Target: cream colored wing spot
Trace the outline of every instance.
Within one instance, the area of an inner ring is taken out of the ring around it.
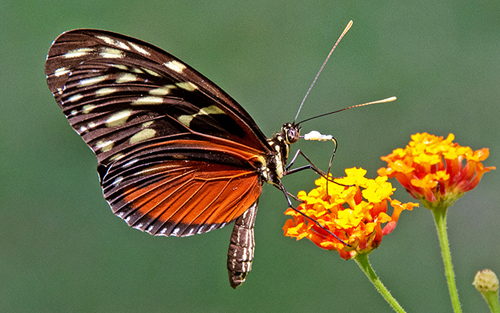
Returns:
[[[197,116],[200,115],[221,114],[226,114],[225,112],[218,107],[214,105],[209,106],[204,108],[201,108],[199,112],[192,115],[182,115],[178,117],[178,121],[180,122],[187,127],[191,127],[190,126],[191,121]]]
[[[118,153],[109,158],[110,161],[113,161],[118,160],[126,156],[122,153]]]
[[[190,124],[192,120],[195,116],[196,114],[194,115],[182,115],[178,117],[179,122],[180,122],[187,127],[190,127]]]
[[[181,83],[176,83],[176,84],[178,87],[191,92],[199,88],[194,84],[190,82],[179,82]]]
[[[153,121],[150,121],[143,123],[141,127],[142,128],[146,128],[150,126],[155,122]]]
[[[172,89],[176,89],[177,87],[174,85],[166,85],[161,87],[153,89],[150,90],[149,93],[150,94],[154,96],[163,96],[169,94]]]
[[[143,97],[139,98],[131,103],[133,105],[155,105],[162,104],[163,102],[163,98],[154,96],[146,96],[148,97]]]
[[[71,116],[75,116],[78,112],[78,111],[74,109],[74,111],[73,109],[70,113]]]
[[[98,90],[97,90],[95,95],[96,97],[100,97],[108,95],[113,93],[117,91],[117,88],[113,88],[105,87],[107,88],[102,88]]]
[[[135,50],[140,53],[144,55],[150,55],[150,53],[146,50],[138,45],[135,44],[131,42],[128,42],[129,45]]]
[[[54,76],[59,77],[69,73],[70,71],[70,70],[64,67],[63,67],[56,69],[54,72]]]
[[[187,67],[183,64],[175,60],[174,60],[167,62],[163,63],[163,65],[172,70],[178,73],[182,73],[186,68]]]
[[[219,114],[225,114],[225,112],[218,107],[214,105],[211,105],[211,106],[203,108],[201,108],[198,114],[199,115]]]
[[[116,83],[119,83],[132,82],[137,80],[137,76],[133,74],[129,73],[122,73],[119,78],[116,79]]]
[[[160,77],[161,77],[161,75],[154,71],[146,68],[142,68],[144,71],[153,76]]]
[[[77,49],[69,51],[62,56],[65,58],[74,58],[81,57],[85,55],[89,54],[95,50],[92,48],[80,48],[78,49]]]
[[[79,94],[75,94],[77,95],[74,95],[67,99],[67,101],[71,102],[75,102],[83,98],[83,95]]]
[[[79,82],[80,87],[82,87],[94,85],[99,83],[107,79],[108,76],[106,75],[101,75],[103,76],[99,76],[81,80]]]
[[[142,70],[138,68],[132,68],[131,71],[138,74],[142,74],[144,73],[143,70]]]
[[[84,105],[82,108],[82,113],[86,114],[92,111],[96,106],[91,104],[87,105]]]
[[[112,64],[112,66],[121,70],[126,70],[128,69],[127,66],[120,64]]]
[[[109,140],[107,141],[99,141],[97,142],[95,147],[95,151],[100,150],[103,152],[105,152],[110,151],[113,147],[113,141]]]
[[[123,58],[125,55],[125,53],[121,50],[116,49],[112,48],[105,47],[103,48],[102,48],[100,53],[99,55],[104,58]]]
[[[149,129],[144,129],[132,136],[129,141],[131,145],[151,138],[155,136],[156,132],[154,129],[153,129],[147,128]]]
[[[120,49],[129,50],[130,50],[130,47],[129,47],[124,43],[118,40],[115,40],[111,38],[106,36],[101,35],[99,36],[94,36],[97,38],[102,40],[106,43],[110,45],[116,46],[120,48]]]
[[[111,115],[106,121],[106,126],[109,127],[114,127],[122,125],[126,123],[127,119],[131,116],[132,112],[132,110],[124,110]]]

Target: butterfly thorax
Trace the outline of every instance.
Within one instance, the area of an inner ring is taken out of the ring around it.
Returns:
[[[268,159],[269,160],[267,165],[262,172],[262,176],[267,183],[275,184],[279,184],[280,179],[286,174],[286,163],[289,155],[290,145],[298,140],[300,132],[300,126],[292,123],[285,123],[282,127],[280,131],[275,133],[272,137],[267,139],[268,144],[271,146],[273,153],[273,157]]]

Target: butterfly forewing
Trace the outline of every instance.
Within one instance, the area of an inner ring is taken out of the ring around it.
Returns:
[[[265,137],[247,112],[219,87],[183,62],[157,47],[133,38],[110,32],[95,30],[74,30],[62,34],[53,42],[48,55],[45,68],[49,88],[74,129],[95,153],[99,161],[98,169],[104,194],[113,211],[131,226],[153,234],[182,236],[205,232],[223,226],[243,214],[256,200],[260,194],[262,182],[257,170],[266,164],[266,158],[271,152]]]
[[[149,44],[133,38],[109,32],[90,30],[77,30],[64,33],[55,40],[49,52],[45,68],[48,85],[73,127],[97,155],[100,163],[107,163],[121,151],[128,152],[133,147],[149,139],[163,137],[166,141],[172,136],[181,136],[188,137],[195,133],[219,137],[250,147],[268,154],[269,150],[266,139],[250,116],[229,96],[213,83],[193,69],[171,55]]]

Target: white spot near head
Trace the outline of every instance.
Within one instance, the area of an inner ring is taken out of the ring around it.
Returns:
[[[94,122],[89,122],[87,125],[88,128],[91,129],[97,126],[96,125]]]
[[[73,109],[70,113],[71,116],[75,116],[78,112],[78,111],[74,109],[74,111]]]
[[[97,84],[105,80],[109,76],[105,75],[101,75],[103,76],[99,76],[86,79],[80,80],[79,84],[81,88],[82,87],[89,86]]]
[[[103,152],[105,152],[110,151],[113,147],[113,141],[109,140],[105,141],[99,141],[97,142],[95,147],[95,151],[100,150]]]
[[[81,99],[82,97],[83,99],[83,95],[79,94],[75,94],[77,95],[74,95],[67,99],[67,101],[71,102],[75,102]]]
[[[91,104],[87,105],[86,105],[82,107],[82,111],[85,115],[86,114],[92,111],[96,106]]]
[[[181,83],[176,83],[176,84],[178,87],[191,92],[199,88],[194,84],[190,82],[179,82]]]
[[[322,141],[333,140],[333,136],[331,135],[324,135],[317,131],[314,131],[314,130],[304,135],[304,139],[307,140],[313,140]]]
[[[60,67],[62,68],[59,68],[54,71],[54,75],[57,77],[67,74],[71,71],[70,70],[64,67]]]
[[[186,68],[186,66],[180,62],[176,60],[174,60],[167,62],[163,63],[163,65],[172,70],[178,73],[182,73]]]
[[[146,97],[142,97],[132,102],[132,105],[155,105],[162,104],[163,102],[163,98],[159,97],[152,96],[148,96]]]
[[[133,49],[142,54],[146,55],[150,55],[150,53],[146,50],[140,46],[134,43],[130,42],[127,43],[133,48]]]
[[[117,88],[102,88],[98,90],[97,90],[95,95],[97,96],[95,97],[100,97],[108,95],[113,93],[117,91]]]
[[[116,79],[116,83],[119,83],[132,82],[137,80],[137,76],[133,74],[129,73],[122,73],[119,78]]]
[[[166,85],[158,88],[152,89],[149,92],[149,94],[157,96],[163,96],[169,94],[172,89],[176,89],[177,87],[174,85]]]
[[[69,51],[63,55],[63,57],[68,58],[74,58],[81,57],[90,53],[94,51],[94,49],[92,48],[81,48],[77,49]]]
[[[81,126],[79,130],[81,134],[82,133],[83,133],[87,131],[87,128],[85,126]]]
[[[119,126],[124,124],[130,116],[132,112],[132,110],[124,110],[111,115],[106,121],[106,126],[109,127],[114,127]]]
[[[149,129],[144,129],[140,131],[134,135],[129,139],[129,143],[132,144],[133,144],[149,139],[154,137],[156,133],[156,130],[147,128]]]

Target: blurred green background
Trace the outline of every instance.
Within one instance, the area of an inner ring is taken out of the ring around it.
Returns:
[[[491,1],[263,1],[23,1],[3,0],[0,4],[0,87],[1,101],[0,124],[0,218],[0,312],[304,312],[387,312],[392,311],[353,262],[342,261],[334,252],[321,251],[311,243],[283,237],[286,203],[281,192],[267,185],[263,190],[256,225],[256,259],[246,283],[236,291],[229,288],[225,260],[231,227],[190,238],[157,238],[129,228],[112,214],[102,196],[95,169],[95,157],[69,125],[45,84],[44,59],[51,43],[61,32],[76,28],[98,28],[123,33],[153,43],[185,61],[218,84],[244,106],[268,136],[293,119],[302,98],[333,43],[351,18],[355,24],[341,43],[311,93],[299,117],[303,118],[351,105],[396,95],[397,102],[352,110],[304,124],[303,133],[314,129],[335,135],[340,144],[332,172],[339,177],[347,167],[364,167],[372,179],[383,162],[378,158],[407,143],[412,133],[425,131],[442,136],[454,133],[459,144],[477,149],[489,146],[491,155],[484,165],[500,166],[499,132],[500,60],[500,1]],[[431,213],[421,208],[403,213],[397,228],[369,258],[385,284],[408,312],[452,312]],[[485,175],[480,185],[461,199],[450,209],[448,226],[458,287],[465,312],[487,312],[487,306],[471,284],[476,271],[488,267],[500,273],[499,223],[500,179],[498,170]],[[301,141],[293,147],[303,149],[321,169],[327,167],[332,144]],[[282,179],[290,192],[312,189],[315,173],[305,172]],[[404,202],[413,200],[400,189],[394,196]]]

